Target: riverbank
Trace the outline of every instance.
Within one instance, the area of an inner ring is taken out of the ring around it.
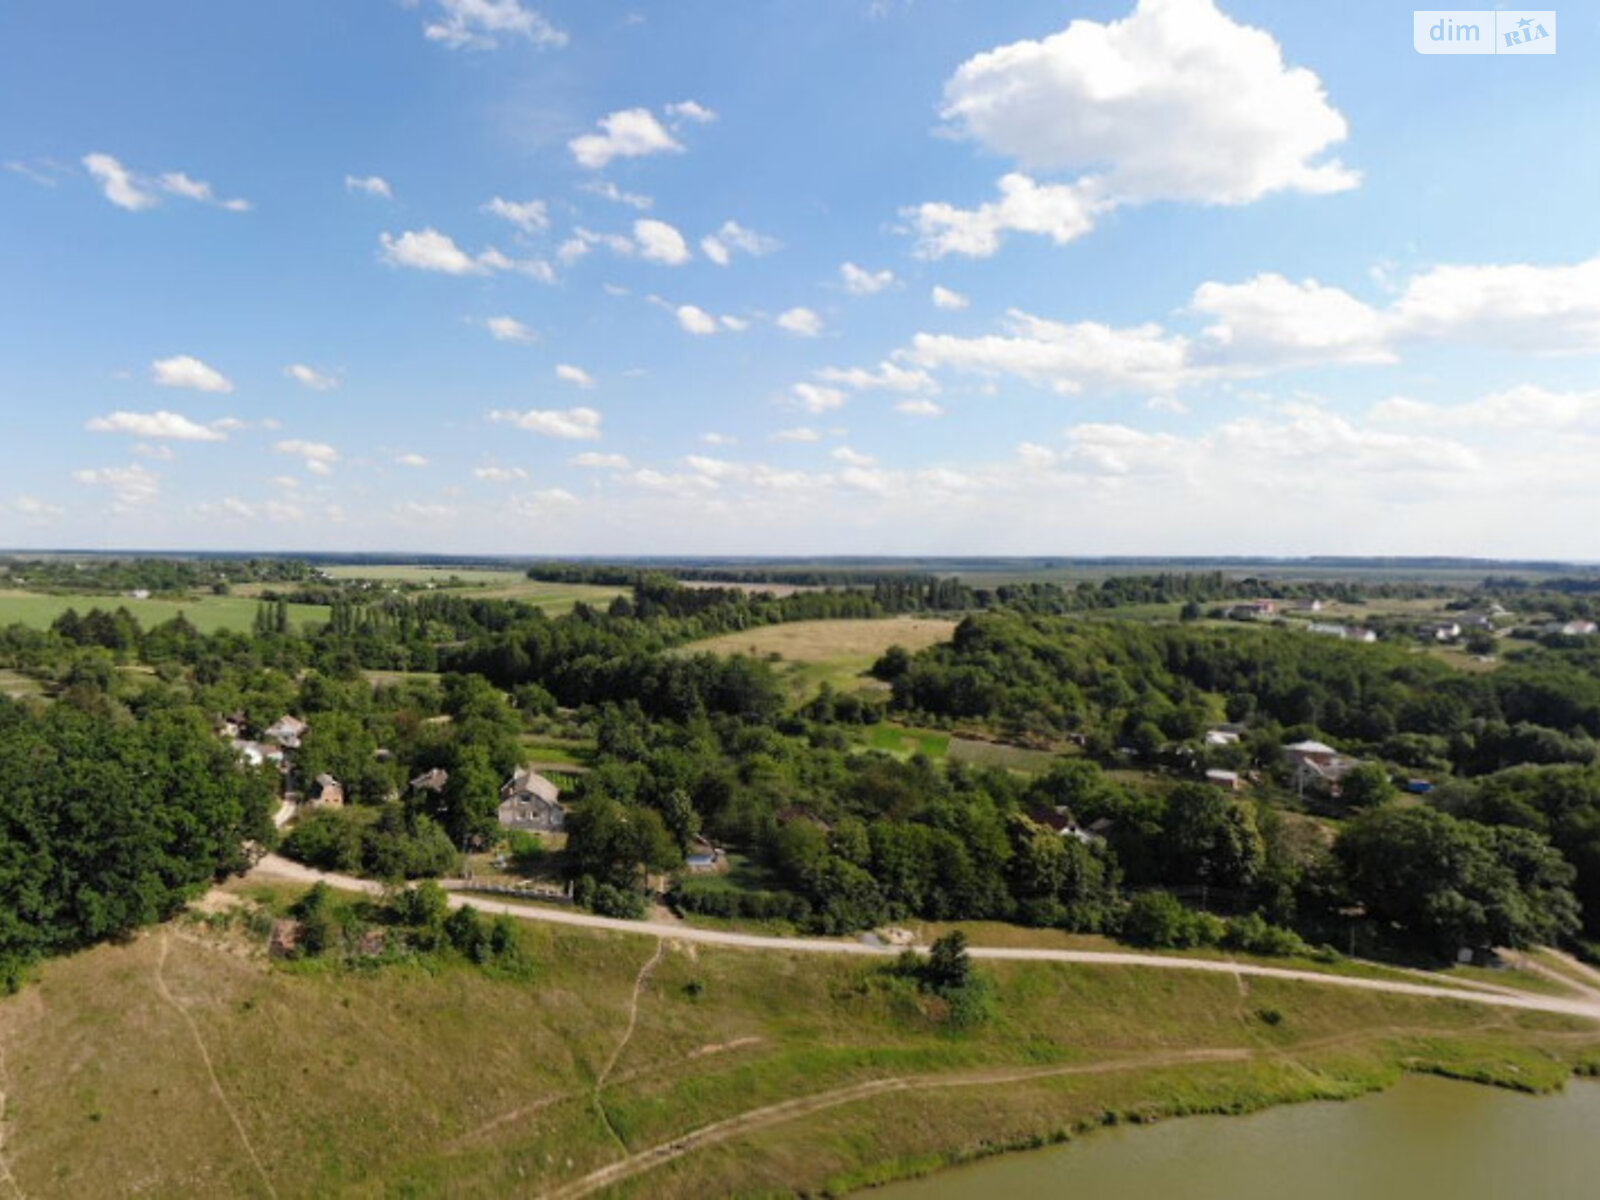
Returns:
[[[1161,1119],[1180,1112],[1247,1112],[1286,1101],[1359,1095],[1426,1069],[1541,1091],[1600,1061],[1600,1027],[1568,1016],[1265,977],[1069,963],[985,961],[995,986],[993,1018],[969,1030],[952,1029],[944,1006],[894,978],[876,958],[750,950],[530,922],[518,927],[532,976],[510,980],[450,959],[374,968],[270,964],[251,940],[213,916],[47,964],[23,993],[0,1002],[0,1087],[6,1094],[0,1162],[28,1196],[122,1194],[137,1187],[191,1195],[604,1195],[668,1197],[841,1192],[1007,1148],[1048,1142],[1104,1123]],[[245,885],[243,905],[298,893]]]

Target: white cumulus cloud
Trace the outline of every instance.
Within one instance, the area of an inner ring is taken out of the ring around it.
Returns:
[[[570,364],[558,364],[554,369],[554,373],[557,379],[583,389],[592,389],[595,385],[595,381],[589,372],[578,366]]]
[[[675,309],[675,316],[681,328],[687,332],[701,336],[708,336],[717,333],[719,329],[719,323],[713,315],[692,304],[682,304]]]
[[[517,0],[434,0],[438,16],[424,25],[424,37],[453,49],[493,49],[507,36],[523,38],[538,47],[562,47],[568,42],[567,36],[537,11],[524,6]]]
[[[319,475],[329,475],[340,458],[338,451],[329,444],[301,439],[285,439],[274,444],[273,448],[275,452],[300,458],[306,470]]]
[[[292,364],[284,368],[284,374],[297,383],[312,390],[323,391],[336,389],[339,385],[339,378],[337,374],[322,371],[305,364]]]
[[[550,225],[546,202],[538,199],[520,202],[509,201],[497,196],[482,207],[484,211],[509,222],[525,233],[532,234],[544,231]]]
[[[122,511],[151,504],[160,496],[161,477],[138,463],[127,466],[77,470],[71,476],[79,484],[107,489],[113,497],[113,508]]]
[[[633,158],[672,152],[681,152],[684,148],[647,108],[634,108],[610,113],[598,122],[601,132],[585,134],[571,140],[568,144],[573,157],[581,166],[591,169],[601,169],[617,158]]]
[[[510,424],[531,433],[566,439],[592,440],[600,437],[601,413],[585,406],[567,410],[530,410],[523,412],[508,410],[494,410],[488,415],[491,421]]]
[[[1016,161],[1027,172],[1006,177],[1000,202],[969,211],[935,203],[912,210],[926,254],[992,255],[1007,229],[1046,234],[1061,243],[1086,233],[1099,213],[1117,206],[1162,200],[1238,206],[1282,190],[1321,195],[1358,186],[1359,175],[1328,154],[1349,132],[1314,71],[1285,63],[1281,45],[1265,31],[1236,22],[1209,0],[1140,0],[1130,16],[1108,23],[1079,18],[1053,36],[1001,45],[964,62],[946,83],[942,113],[951,132]],[[1039,185],[1032,176],[1042,171],[1082,172],[1070,185]]]
[[[364,194],[370,196],[385,199],[393,199],[392,189],[387,180],[380,176],[374,175],[361,177],[347,174],[344,181],[347,192]]]
[[[588,469],[606,469],[627,470],[631,464],[625,455],[594,452],[586,452],[575,456],[570,461],[573,465]]]
[[[118,411],[105,416],[91,419],[86,426],[89,431],[126,434],[142,438],[202,442],[216,442],[225,440],[225,433],[200,424],[180,414],[163,410],[151,413],[141,413]]]
[[[235,386],[222,373],[195,357],[188,355],[178,355],[152,362],[152,377],[158,385],[191,389],[211,393],[231,393]]]
[[[806,307],[793,307],[780,314],[776,320],[776,324],[787,332],[806,337],[817,337],[823,332],[823,321],[816,312]]]
[[[848,261],[840,265],[840,274],[845,289],[853,295],[870,295],[875,294],[893,285],[896,280],[894,272],[887,268],[873,272]]]
[[[487,274],[494,270],[510,270],[517,264],[492,247],[475,257],[463,250],[447,235],[429,227],[421,230],[405,231],[396,236],[384,231],[380,236],[380,261],[394,267],[431,271],[460,276]]]
[[[841,389],[802,382],[794,384],[791,390],[794,399],[810,413],[819,413],[839,408],[844,404],[845,396]]]
[[[535,342],[539,336],[535,331],[520,321],[510,316],[502,315],[485,319],[484,326],[496,340],[527,344]]]
[[[692,255],[681,232],[668,223],[652,218],[641,218],[634,222],[633,233],[641,257],[649,261],[672,266],[681,265],[689,261]]]
[[[740,252],[759,258],[781,248],[781,243],[776,239],[746,228],[732,220],[728,220],[714,233],[703,238],[700,244],[703,254],[716,265],[728,266],[735,252]]]

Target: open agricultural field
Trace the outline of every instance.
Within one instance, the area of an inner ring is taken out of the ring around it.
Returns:
[[[1248,1110],[1279,1101],[1348,1096],[1393,1082],[1405,1066],[1537,1089],[1559,1086],[1575,1065],[1600,1055],[1600,1032],[1574,1020],[1276,980],[1047,963],[990,963],[981,968],[995,981],[990,1020],[952,1029],[946,1010],[871,960],[699,947],[631,935],[524,925],[519,934],[532,971],[500,978],[461,963],[353,969],[320,964],[268,965],[255,938],[181,922],[45,965],[37,981],[0,1003],[5,1092],[3,1166],[20,1194],[41,1197],[131,1193],[303,1197],[343,1194],[471,1197],[528,1194],[688,1197],[748,1193],[753,1183],[797,1191],[841,1190],[999,1148],[1056,1139],[1119,1117]]]
[[[171,619],[181,613],[202,633],[212,633],[221,630],[248,632],[252,627],[259,605],[259,600],[242,596],[205,596],[182,600],[155,599],[139,600],[123,596],[99,594],[61,595],[12,591],[0,591],[0,626],[18,623],[43,629],[69,608],[84,614],[95,608],[111,611],[125,607],[146,629]],[[291,623],[299,629],[328,621],[329,609],[316,605],[289,605]]]
[[[367,580],[376,583],[404,583],[430,585],[441,590],[458,591],[485,598],[512,599],[539,606],[550,616],[564,615],[580,602],[600,607],[607,605],[617,596],[628,594],[628,589],[618,587],[531,581],[522,572],[508,569],[398,565],[365,566],[351,564],[323,568],[326,574],[337,580]]]
[[[343,580],[370,580],[380,582],[431,583],[441,587],[452,586],[494,585],[526,580],[522,572],[509,569],[392,564],[319,566],[321,572],[331,578]]]
[[[864,685],[878,685],[861,677],[890,646],[898,644],[913,652],[950,639],[956,624],[953,620],[918,617],[897,617],[874,620],[823,620],[790,622],[734,633],[692,644],[688,650],[775,659],[775,666],[797,703],[811,697],[824,682],[841,691],[857,690]]]

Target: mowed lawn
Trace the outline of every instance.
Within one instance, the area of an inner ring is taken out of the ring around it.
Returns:
[[[81,616],[96,608],[108,611],[126,607],[145,630],[171,619],[181,613],[203,634],[224,630],[247,632],[251,629],[261,600],[239,596],[206,596],[182,600],[155,599],[138,600],[118,595],[97,594],[55,595],[16,591],[0,591],[0,627],[18,623],[37,628],[46,628],[63,612],[74,608]],[[289,605],[290,620],[297,627],[325,623],[329,617],[328,607],[316,605]]]
[[[865,673],[890,646],[900,645],[913,652],[949,640],[957,622],[943,618],[896,617],[880,619],[798,621],[729,634],[691,644],[689,651],[745,655],[765,659],[777,657],[779,672],[796,702],[811,698],[824,682],[838,690],[851,691],[876,682],[862,679]]]

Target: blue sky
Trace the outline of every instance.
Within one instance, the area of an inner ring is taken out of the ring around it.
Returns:
[[[270,5],[52,3],[9,7],[0,43],[0,379],[11,450],[0,489],[0,545],[539,553],[1442,553],[1596,559],[1591,520],[1600,491],[1600,148],[1588,124],[1600,106],[1593,11],[1563,11],[1556,55],[1425,57],[1412,50],[1409,8],[1203,0],[1085,3],[955,0],[674,0],[673,4],[500,0],[282,0]]]

